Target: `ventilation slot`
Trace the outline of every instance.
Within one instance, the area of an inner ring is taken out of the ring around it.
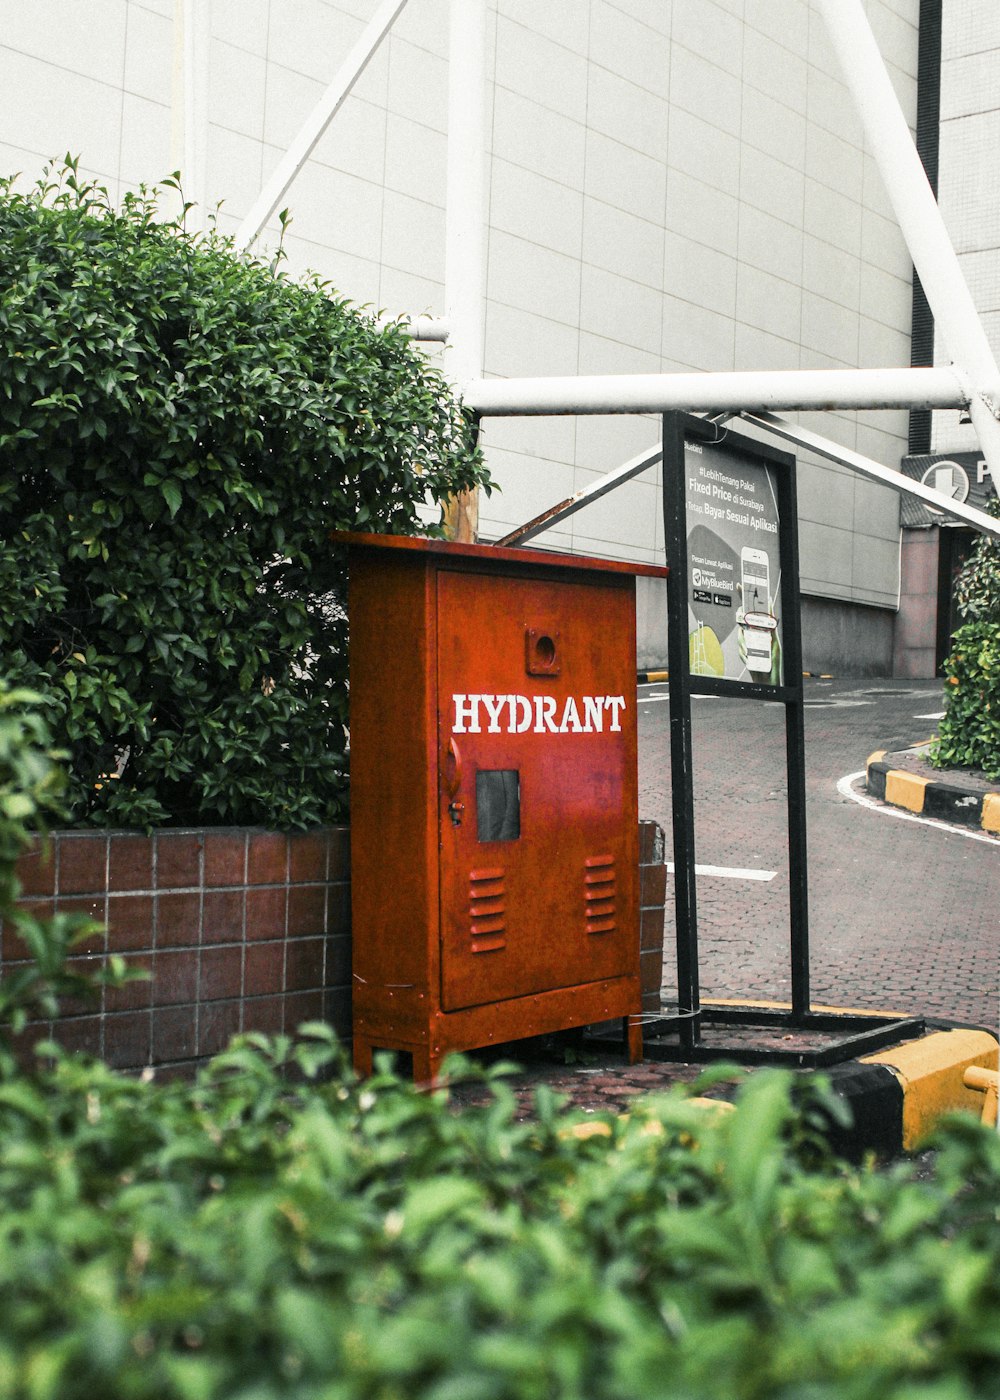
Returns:
[[[585,921],[586,933],[595,935],[611,932],[616,928],[616,876],[614,856],[604,855],[587,858],[585,862],[584,887]]]
[[[505,908],[506,904],[505,871],[502,867],[469,871],[469,898],[471,949],[472,953],[484,953],[498,950],[506,947],[506,927]]]

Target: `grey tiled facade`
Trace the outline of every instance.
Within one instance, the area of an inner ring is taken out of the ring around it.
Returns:
[[[489,19],[486,374],[517,375],[907,365],[910,360],[911,264],[819,16],[810,0],[492,0]],[[294,218],[286,245],[292,272],[313,268],[351,299],[391,313],[443,313],[449,0],[412,0],[286,196]],[[0,42],[0,167],[36,175],[48,158],[70,148],[116,197],[141,180],[154,181],[180,163],[172,103],[176,73],[175,0],[36,0],[9,8]],[[205,0],[210,28],[205,204],[232,233],[375,9],[377,0]],[[830,464],[799,454],[800,537],[808,661],[837,666],[835,635],[850,622],[866,643],[865,668],[888,670],[900,575],[899,505],[895,493]],[[993,0],[944,0],[940,198],[988,327],[1000,337],[1000,276],[995,245],[1000,136],[999,21]],[[487,420],[483,440],[502,491],[483,503],[481,535],[493,539],[658,440],[656,418]],[[664,550],[657,473],[650,471],[540,540],[550,547],[655,562]],[[919,0],[869,0],[866,8],[910,126],[916,122]],[[894,412],[802,414],[806,426],[891,466],[907,452],[907,414]],[[656,599],[644,602],[640,664],[663,659]],[[935,420],[935,445],[969,446],[954,413]],[[260,246],[277,241],[273,221]]]

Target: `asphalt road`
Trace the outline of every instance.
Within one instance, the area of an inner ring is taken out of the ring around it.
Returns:
[[[862,769],[874,749],[899,750],[930,736],[942,704],[940,683],[806,679],[807,826],[809,859],[811,1004],[902,1012],[997,1029],[1000,969],[1000,839],[977,839],[937,823],[901,819],[892,808],[861,805],[837,785]],[[703,997],[790,1000],[784,707],[762,702],[697,697],[693,702],[696,839],[698,864],[773,877],[751,879],[745,874],[703,874],[697,880],[700,980]],[[651,684],[639,689],[640,816],[658,820],[666,831],[668,860],[672,858],[667,684]],[[676,995],[672,909],[673,882],[669,880],[663,999]]]

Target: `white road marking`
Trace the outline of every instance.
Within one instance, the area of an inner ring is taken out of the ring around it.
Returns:
[[[831,699],[808,700],[804,701],[805,707],[846,708],[872,706],[877,702],[873,700],[835,696]]]
[[[639,704],[661,701],[666,701],[670,698],[668,693],[658,693],[650,695],[638,695],[638,702]],[[691,695],[691,701],[712,700],[716,700],[723,697],[715,695]]]
[[[977,832],[968,828],[925,817],[876,800],[853,790],[853,782],[867,776],[865,769],[841,778],[837,785],[837,789],[840,794],[868,808],[889,816],[925,825],[935,829],[995,845],[999,844],[996,838],[984,832]]]
[[[766,882],[775,878],[776,872],[756,869],[727,867],[711,865],[695,864],[695,873],[701,875]],[[667,862],[668,873],[673,873],[675,868],[673,862]]]
[[[935,720],[943,718],[945,714],[945,711],[915,715],[914,718],[921,719]]]

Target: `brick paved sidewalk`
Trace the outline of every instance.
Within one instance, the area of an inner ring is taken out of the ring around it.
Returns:
[[[647,1062],[629,1066],[622,1055],[579,1051],[580,1063],[566,1064],[563,1053],[555,1042],[547,1047],[520,1041],[488,1056],[470,1056],[480,1063],[494,1063],[500,1059],[514,1062],[522,1071],[507,1081],[514,1090],[518,1104],[517,1119],[526,1120],[533,1116],[532,1104],[535,1091],[544,1084],[557,1094],[565,1097],[573,1108],[583,1113],[625,1113],[635,1098],[666,1092],[678,1085],[696,1083],[704,1066]],[[490,1093],[480,1082],[451,1085],[452,1100],[459,1106],[470,1106],[486,1102]]]

